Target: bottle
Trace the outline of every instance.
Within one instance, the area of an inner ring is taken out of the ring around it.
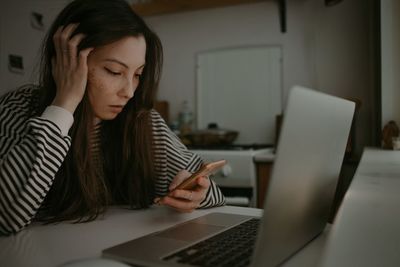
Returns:
[[[181,110],[179,113],[179,129],[181,134],[186,134],[192,131],[193,114],[187,100],[184,100],[182,106]]]
[[[172,131],[173,132],[177,135],[179,136],[180,135],[179,122],[178,120],[173,120],[170,124],[169,126]]]

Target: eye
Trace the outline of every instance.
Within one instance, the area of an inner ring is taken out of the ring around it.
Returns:
[[[142,75],[141,73],[137,73],[136,75],[135,73],[135,77],[138,79],[140,79]]]
[[[119,72],[115,72],[107,68],[104,69],[109,73],[114,76],[118,76],[122,74]]]

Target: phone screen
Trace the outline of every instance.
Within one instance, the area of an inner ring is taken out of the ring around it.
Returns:
[[[196,179],[199,177],[204,176],[208,176],[214,173],[218,170],[222,168],[226,163],[226,160],[220,160],[218,161],[212,162],[204,164],[199,170],[194,173],[175,188],[175,189],[179,189],[190,190],[195,188],[197,184],[196,183]]]

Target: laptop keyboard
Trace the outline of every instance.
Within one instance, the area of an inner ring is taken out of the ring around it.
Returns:
[[[249,266],[255,243],[258,227],[260,220],[255,218],[244,222],[232,228],[210,238],[195,244],[185,249],[166,257],[162,260],[170,261],[197,266],[214,266],[212,267],[223,266],[236,267]]]

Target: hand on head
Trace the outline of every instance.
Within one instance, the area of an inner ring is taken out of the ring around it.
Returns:
[[[156,198],[154,202],[160,205],[165,205],[175,209],[181,212],[191,212],[200,206],[200,204],[205,198],[208,190],[210,186],[210,180],[206,177],[200,177],[196,179],[197,186],[192,190],[187,190],[175,189],[179,184],[191,175],[191,173],[185,170],[182,170],[175,176],[169,187],[169,194],[161,198]]]
[[[81,33],[71,36],[79,24],[70,24],[63,27],[59,27],[53,36],[53,40],[56,56],[52,58],[52,74],[57,87],[57,92],[52,104],[66,109],[73,113],[83,97],[85,92],[87,81],[88,70],[87,59],[93,48],[87,48],[78,52],[78,45],[85,37],[85,35]]]

